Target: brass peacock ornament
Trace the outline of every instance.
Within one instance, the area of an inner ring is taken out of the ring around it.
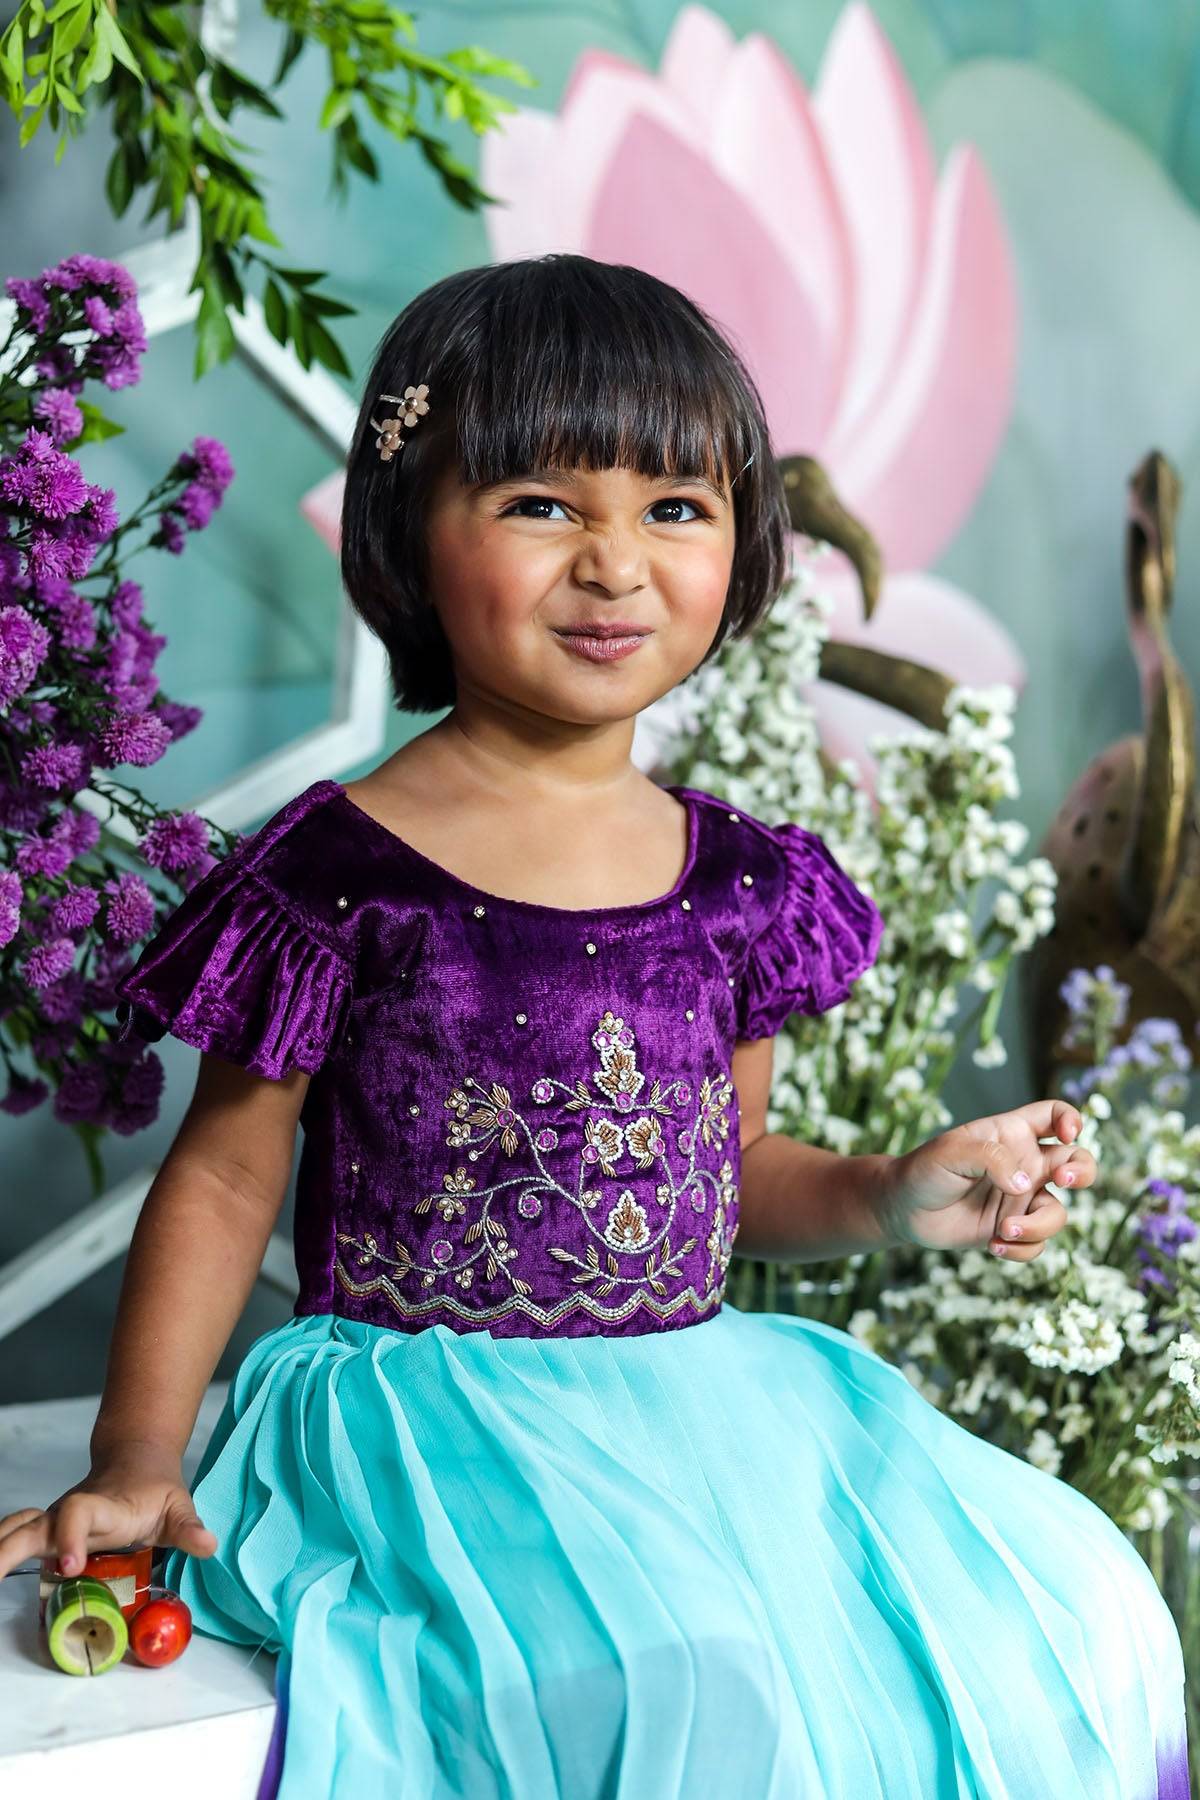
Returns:
[[[1055,927],[1021,959],[1019,969],[1030,1064],[1040,1090],[1049,1092],[1059,1070],[1080,1059],[1062,1043],[1070,1016],[1058,990],[1070,970],[1107,964],[1131,990],[1124,1036],[1145,1017],[1172,1017],[1188,1039],[1194,1034],[1200,1006],[1200,840],[1196,802],[1195,709],[1189,682],[1168,637],[1176,569],[1175,521],[1182,489],[1176,473],[1162,453],[1153,450],[1138,465],[1128,482],[1125,572],[1131,648],[1140,678],[1143,730],[1120,738],[1094,758],[1068,794],[1039,847],[1059,875]]]
[[[1140,674],[1143,730],[1117,740],[1094,759],[1067,795],[1038,849],[1057,872],[1056,924],[1017,963],[1031,1071],[1040,1092],[1052,1092],[1062,1070],[1079,1060],[1063,1043],[1070,1017],[1058,990],[1071,969],[1108,964],[1131,989],[1126,1032],[1145,1016],[1171,1017],[1190,1038],[1200,1015],[1200,827],[1196,804],[1195,712],[1191,688],[1167,634],[1175,577],[1175,521],[1181,490],[1177,474],[1162,453],[1151,451],[1129,479],[1125,567],[1131,647]],[[830,640],[822,648],[819,676],[891,706],[933,730],[944,730],[944,708],[954,681],[942,671],[888,653]],[[778,461],[794,529],[843,551],[857,572],[866,619],[875,611],[884,572],[879,548],[866,527],[843,507],[819,462],[795,455]],[[822,767],[833,776],[833,761],[821,750]]]

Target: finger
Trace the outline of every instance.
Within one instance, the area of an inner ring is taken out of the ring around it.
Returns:
[[[190,1500],[169,1504],[163,1521],[168,1534],[168,1541],[189,1553],[204,1557],[213,1554],[217,1545],[217,1538],[201,1521]]]
[[[7,1534],[0,1543],[0,1578],[29,1558],[53,1553],[52,1533],[48,1514],[43,1510],[34,1514]]]
[[[967,1162],[978,1167],[1005,1195],[1023,1201],[1028,1200],[1044,1178],[1041,1156],[1017,1149],[996,1137],[990,1137],[980,1145],[972,1145]],[[958,1171],[966,1175],[968,1171],[965,1162]]]
[[[1040,1196],[1038,1201],[1025,1213],[1008,1215],[1001,1220],[998,1227],[998,1238],[1005,1244],[1016,1243],[1023,1247],[1029,1244],[1040,1244],[1059,1231],[1069,1222],[1069,1214],[1060,1201]]]
[[[39,1507],[32,1506],[16,1510],[0,1519],[0,1546],[4,1542],[10,1531],[40,1515],[45,1509]]]
[[[1085,1188],[1093,1184],[1097,1173],[1097,1163],[1093,1153],[1081,1147],[1066,1151],[1049,1151],[1044,1154],[1048,1167],[1043,1179],[1061,1187]]]
[[[1054,1136],[1061,1142],[1073,1142],[1079,1137],[1083,1124],[1083,1116],[1078,1109],[1066,1101],[1055,1097],[1028,1102],[1011,1109],[1011,1115],[1023,1119],[1038,1138]]]
[[[119,1510],[109,1496],[74,1490],[56,1504],[57,1519],[54,1530],[60,1567],[65,1574],[80,1573],[90,1552],[122,1547],[129,1539],[129,1509]]]

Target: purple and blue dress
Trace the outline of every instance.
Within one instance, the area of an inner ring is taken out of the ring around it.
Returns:
[[[668,788],[689,814],[687,863],[671,891],[643,904],[575,911],[506,899],[475,888],[405,843],[325,778],[288,803],[187,893],[121,984],[121,1029],[153,1042],[166,1032],[270,1079],[307,1070],[294,1224],[299,1291],[292,1318],[257,1338],[240,1365],[192,1486],[219,1549],[205,1560],[170,1551],[165,1572],[204,1633],[276,1651],[280,1708],[264,1789],[292,1800],[935,1800],[1188,1800],[1183,1659],[1174,1620],[1144,1560],[1107,1515],[1071,1486],[973,1434],[925,1400],[898,1369],[845,1332],[799,1316],[740,1311],[722,1298],[739,1219],[739,1121],[730,1063],[736,1041],[773,1035],[793,1011],[816,1015],[842,1002],[877,954],[883,919],[816,834],[792,823],[769,825],[694,787]]]

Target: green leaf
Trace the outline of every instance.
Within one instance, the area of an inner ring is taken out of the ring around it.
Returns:
[[[306,318],[306,326],[310,348],[313,355],[336,373],[349,377],[352,372],[339,346],[318,320],[309,314]]]
[[[46,15],[46,23],[53,23],[89,3],[89,0],[57,0],[57,2]]]
[[[481,46],[471,45],[445,52],[443,60],[448,64],[466,73],[513,81],[522,87],[540,86],[540,82],[524,65],[496,55]]]
[[[338,126],[352,112],[354,93],[349,90],[334,88],[329,93],[322,108],[318,122],[320,130]]]
[[[128,149],[124,142],[118,142],[107,168],[105,184],[106,195],[113,213],[118,217],[122,216],[129,206],[134,189]]]
[[[54,43],[56,60],[65,59],[76,47],[90,24],[90,5],[86,8],[81,5],[63,27],[55,32]]]
[[[306,370],[311,366],[311,354],[309,348],[306,321],[296,301],[289,303],[288,312],[289,329],[296,356]]]
[[[24,41],[19,18],[13,25],[9,38],[10,65],[14,82],[18,85],[23,85],[24,77]]]
[[[104,36],[97,31],[85,56],[77,76],[77,91],[82,93],[88,86],[106,82],[111,72],[113,60],[111,50]]]
[[[165,47],[184,53],[188,52],[192,42],[186,25],[169,6],[161,5],[143,11],[141,22],[142,29]]]
[[[341,138],[341,147],[346,160],[368,178],[374,181],[379,180],[379,167],[376,157],[370,148],[356,131],[352,136],[347,132],[343,132]]]
[[[267,325],[272,335],[279,343],[286,345],[288,325],[287,314],[287,305],[280,289],[273,279],[267,278],[264,294],[264,313]]]
[[[244,310],[244,291],[235,266],[227,250],[219,246],[212,249],[212,266],[216,274],[221,296],[226,305],[240,312]]]
[[[302,33],[297,30],[289,28],[285,37],[279,66],[271,84],[276,87],[281,83],[294,63],[305,47],[305,39]]]
[[[79,115],[84,114],[84,109],[71,90],[64,82],[56,80],[55,85],[55,92],[65,109],[69,112]]]
[[[31,114],[22,124],[19,136],[19,143],[21,148],[25,148],[37,132],[45,113],[45,108],[41,107]]]
[[[178,81],[177,64],[162,53],[150,43],[144,42],[141,47],[145,68],[152,79],[166,89],[176,86]]]
[[[291,286],[304,288],[325,279],[328,273],[324,271],[307,271],[280,267],[276,269],[276,274],[288,282]]]
[[[210,368],[230,357],[236,346],[236,340],[218,291],[206,277],[196,324],[196,347],[195,374],[198,379]]]
[[[211,95],[223,118],[227,118],[234,105],[243,104],[278,119],[284,116],[274,102],[264,90],[244,76],[230,64],[219,61],[213,63]]]
[[[125,433],[126,427],[109,419],[92,403],[80,401],[77,403],[84,418],[84,429],[70,444],[71,448],[91,441],[100,441]]]
[[[309,313],[326,317],[349,316],[358,312],[355,307],[330,297],[319,294],[306,293],[304,297],[306,309]]]
[[[123,64],[140,82],[144,81],[142,71],[115,19],[105,6],[101,6],[95,15],[97,36],[103,38],[115,60]]]
[[[267,222],[264,208],[259,201],[247,202],[245,230],[244,234],[258,241],[277,247],[281,247],[281,241],[271,229]]]

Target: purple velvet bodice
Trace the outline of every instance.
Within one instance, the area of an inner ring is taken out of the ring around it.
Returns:
[[[118,988],[120,1033],[154,1041],[166,1033],[275,1080],[297,1065],[311,1075],[300,1118],[304,1138],[295,1196],[296,1314],[333,1313],[403,1331],[435,1324],[505,1336],[635,1334],[690,1325],[719,1309],[738,1220],[739,1122],[730,1064],[735,1041],[773,1035],[792,1011],[816,1014],[840,1003],[877,954],[883,922],[875,903],[846,874],[818,835],[790,822],[771,827],[697,788],[667,788],[690,812],[687,864],[671,892],[644,904],[575,911],[499,898],[471,886],[402,841],[326,778],[304,789],[196,884],[149,942]]]

